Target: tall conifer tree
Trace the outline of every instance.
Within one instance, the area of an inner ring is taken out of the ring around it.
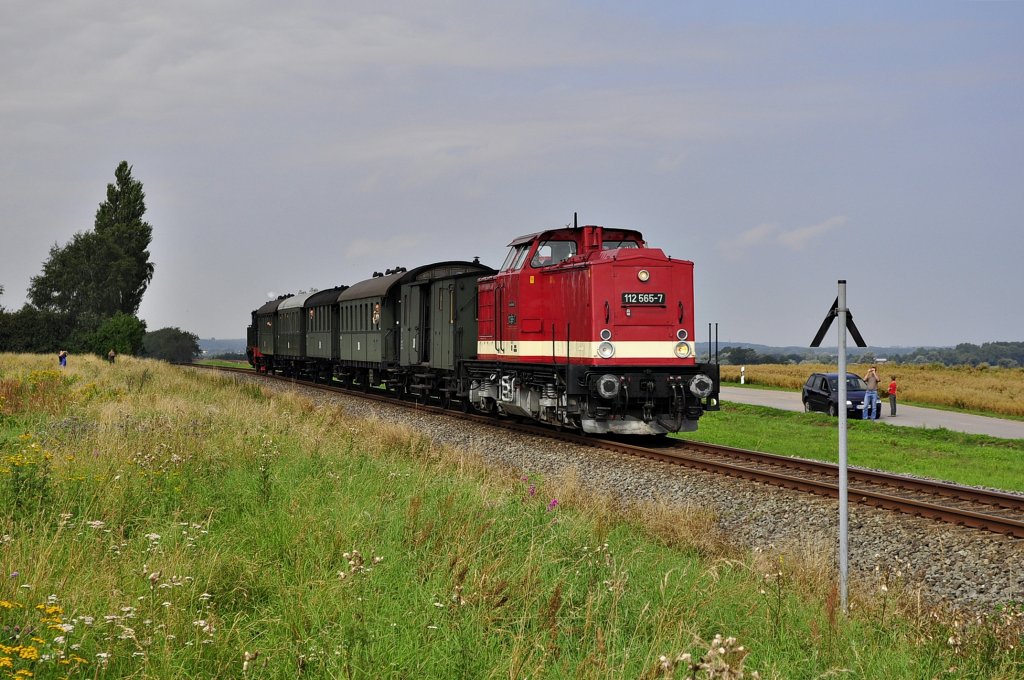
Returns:
[[[152,236],[152,227],[142,219],[146,209],[142,184],[132,177],[132,167],[122,160],[115,172],[116,183],[107,185],[107,199],[97,208],[94,231],[77,233],[65,247],[54,245],[40,275],[32,278],[29,293],[30,302],[40,309],[66,314],[87,326],[95,327],[100,321],[118,313],[135,315],[153,274],[154,268],[148,249]]]

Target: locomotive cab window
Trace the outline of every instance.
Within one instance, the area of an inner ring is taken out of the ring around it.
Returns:
[[[531,261],[531,266],[537,268],[551,266],[563,262],[576,254],[577,249],[575,241],[542,241],[538,246],[534,256]]]

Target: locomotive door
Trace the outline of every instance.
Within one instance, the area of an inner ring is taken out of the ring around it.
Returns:
[[[519,273],[512,273],[507,275],[499,277],[499,282],[496,287],[495,303],[494,307],[496,335],[496,348],[499,359],[515,357],[518,353],[519,335]]]

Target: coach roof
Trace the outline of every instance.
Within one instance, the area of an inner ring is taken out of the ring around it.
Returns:
[[[492,269],[477,262],[453,261],[446,261],[426,265],[407,271],[402,271],[383,276],[376,277],[356,283],[341,294],[338,298],[339,303],[350,300],[385,297],[392,287],[398,284],[420,280],[429,280],[471,272],[479,272],[483,274],[493,273]]]

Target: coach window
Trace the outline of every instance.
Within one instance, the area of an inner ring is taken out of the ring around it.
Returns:
[[[576,243],[573,241],[543,241],[539,245],[531,261],[531,266],[535,268],[544,267],[554,265],[564,261],[576,254]]]

